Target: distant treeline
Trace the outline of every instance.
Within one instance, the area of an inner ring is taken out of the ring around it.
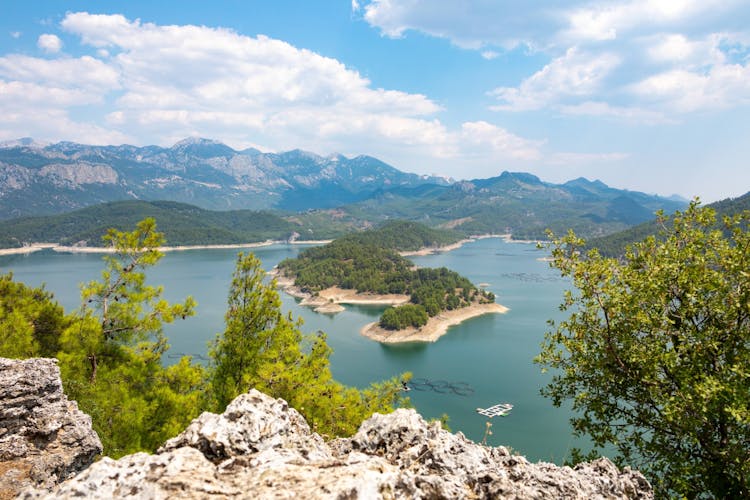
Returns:
[[[338,239],[324,246],[305,249],[297,258],[284,260],[278,265],[284,274],[295,278],[295,285],[307,292],[312,293],[335,286],[363,293],[410,295],[411,306],[387,309],[380,321],[382,327],[390,329],[402,329],[409,326],[423,326],[428,318],[446,310],[461,308],[476,302],[486,303],[494,301],[494,294],[478,289],[466,278],[446,268],[433,269],[429,268],[415,269],[412,262],[398,254],[397,250],[414,250],[426,246],[433,246],[455,242],[455,236],[447,232],[434,230],[415,223],[391,222],[378,229],[349,235]]]
[[[317,221],[314,228],[298,217],[291,221],[271,212],[246,210],[218,211],[205,210],[189,204],[167,201],[156,201],[150,202],[133,200],[101,204],[59,215],[21,218],[0,222],[0,248],[12,248],[35,242],[54,242],[66,245],[72,245],[83,242],[88,246],[100,246],[104,235],[109,228],[121,229],[132,227],[139,221],[147,217],[156,219],[169,244],[174,246],[187,245],[238,244],[273,240],[285,240],[294,235],[297,239],[321,239],[339,236],[352,228],[325,223],[325,219]]]

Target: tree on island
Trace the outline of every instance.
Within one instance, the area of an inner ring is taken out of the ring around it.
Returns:
[[[658,218],[663,231],[659,237],[652,236],[628,249],[623,259],[603,258],[596,249],[582,253],[584,242],[571,232],[566,237],[554,240],[552,247],[553,266],[572,279],[575,291],[566,292],[561,309],[572,313],[547,334],[537,362],[554,374],[551,382],[541,391],[557,406],[570,399],[577,414],[571,419],[576,435],[589,434],[596,446],[612,445],[617,449],[621,463],[633,464],[648,474],[655,487],[664,496],[747,498],[750,494],[750,236],[747,231],[750,212],[716,222],[714,210],[699,207],[697,200],[683,213],[677,212],[670,221],[661,213]]]

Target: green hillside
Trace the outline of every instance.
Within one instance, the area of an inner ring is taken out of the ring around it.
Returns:
[[[355,218],[372,220],[395,219],[415,220],[432,226],[450,228],[465,236],[480,234],[499,234],[510,233],[515,239],[544,239],[547,228],[561,234],[570,229],[585,237],[601,236],[622,230],[650,219],[659,208],[669,212],[686,207],[686,203],[636,192],[611,188],[600,182],[578,179],[562,184],[547,183],[530,174],[505,172],[498,177],[461,182],[448,186],[420,186],[412,188],[397,188],[377,193],[373,198],[343,207],[343,211]]]
[[[164,233],[169,245],[235,244],[262,241],[269,239],[286,239],[294,232],[298,232],[304,240],[306,232],[300,226],[272,213],[260,211],[242,210],[221,212],[205,210],[194,206],[176,202],[164,201],[149,202],[141,201],[124,201],[97,205],[60,215],[23,218],[0,222],[0,247],[9,248],[18,247],[30,242],[55,242],[66,245],[82,242],[89,246],[101,246],[101,238],[110,227],[122,230],[135,226],[137,222],[147,217],[155,217],[160,231]]]
[[[651,235],[659,234],[659,227],[656,219],[642,223],[628,229],[602,237],[592,239],[587,242],[587,246],[591,248],[598,248],[601,254],[612,257],[622,255],[628,245],[642,240]],[[750,209],[750,192],[736,198],[729,198],[707,205],[716,210],[718,216],[731,215]]]

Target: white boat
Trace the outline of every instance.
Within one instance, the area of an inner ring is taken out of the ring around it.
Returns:
[[[513,404],[507,403],[500,403],[493,406],[484,409],[480,408],[476,409],[477,413],[492,418],[496,416],[504,417],[508,415],[513,408]]]

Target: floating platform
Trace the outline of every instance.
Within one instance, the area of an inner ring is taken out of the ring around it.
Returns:
[[[476,408],[477,413],[492,418],[498,416],[504,417],[508,415],[513,408],[513,404],[507,403],[501,403],[490,407],[482,409],[483,408]]]

